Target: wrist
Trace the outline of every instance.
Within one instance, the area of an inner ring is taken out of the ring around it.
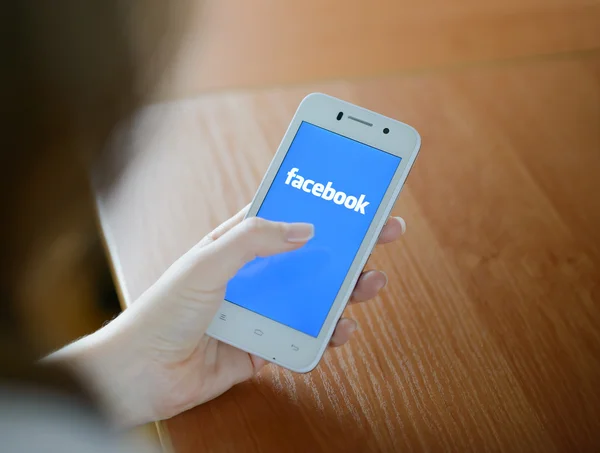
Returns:
[[[69,366],[87,382],[98,399],[100,406],[118,428],[127,428],[154,420],[153,410],[150,395],[145,394],[144,383],[145,370],[142,349],[136,346],[135,335],[131,334],[132,325],[127,323],[123,313],[116,319],[98,331],[67,346],[47,357],[45,361],[59,361]]]

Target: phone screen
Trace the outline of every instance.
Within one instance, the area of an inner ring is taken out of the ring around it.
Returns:
[[[258,217],[275,221],[312,223],[315,227],[315,236],[301,249],[266,258],[258,258],[245,265],[227,285],[225,300],[313,337],[318,335],[400,162],[401,158],[309,123],[303,121],[257,213]]]

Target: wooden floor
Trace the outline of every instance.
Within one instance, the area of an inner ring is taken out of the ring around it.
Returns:
[[[327,354],[320,368],[302,377],[274,368],[216,400],[164,423],[176,452],[247,452],[565,451],[600,452],[600,268],[600,2],[594,0],[392,1],[207,1],[204,10],[194,5],[189,16],[190,32],[154,100],[192,99],[185,102],[153,105],[140,114],[133,153],[139,153],[123,182],[109,194],[99,193],[101,217],[121,293],[129,303],[157,279],[161,272],[193,243],[250,199],[297,105],[305,94],[319,89],[414,125],[423,137],[422,152],[394,211],[408,219],[408,232],[399,244],[376,250],[371,264],[387,271],[391,282],[382,297],[367,307],[351,309],[361,325],[356,339],[346,348]],[[211,201],[210,192],[223,194],[223,199]]]

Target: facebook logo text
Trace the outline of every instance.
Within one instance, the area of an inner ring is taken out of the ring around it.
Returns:
[[[365,209],[370,203],[365,200],[365,195],[361,194],[358,198],[354,196],[349,196],[345,193],[334,188],[331,181],[324,185],[313,180],[305,178],[298,174],[299,168],[293,168],[287,173],[286,184],[298,189],[327,201],[333,201],[335,204],[342,205],[346,208],[365,215]]]

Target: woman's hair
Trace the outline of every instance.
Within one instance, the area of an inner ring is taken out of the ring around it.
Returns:
[[[21,290],[28,283],[24,277],[42,251],[56,240],[65,228],[89,214],[90,194],[85,190],[86,168],[103,146],[107,137],[116,124],[132,113],[152,87],[173,49],[173,23],[180,25],[182,16],[166,0],[103,0],[99,1],[65,0],[46,1],[14,0],[3,3],[1,18],[0,56],[3,60],[0,75],[0,235],[2,242],[0,249],[0,374],[11,380],[45,382],[49,385],[77,391],[73,379],[58,371],[33,369],[30,365],[36,359],[29,340],[20,327],[19,308]]]

